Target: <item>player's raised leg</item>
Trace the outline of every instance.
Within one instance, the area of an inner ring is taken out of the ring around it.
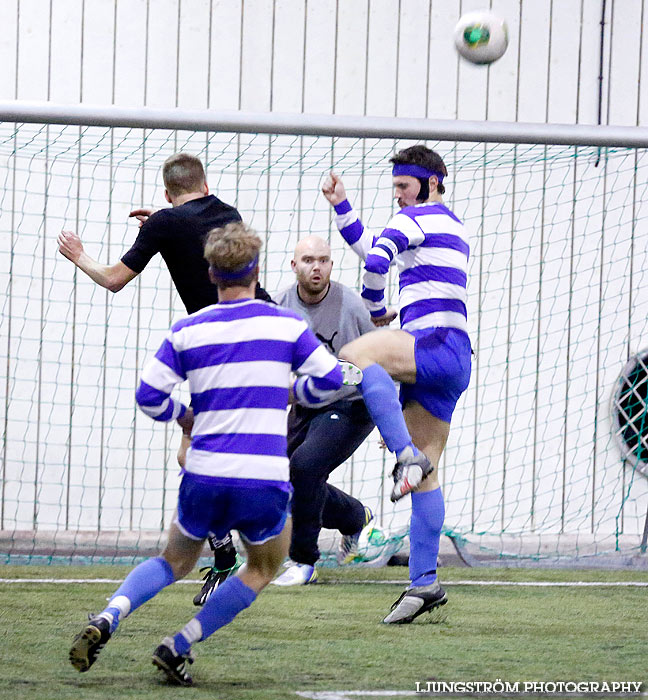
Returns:
[[[351,362],[362,370],[363,378],[359,386],[366,406],[388,449],[396,455],[397,461],[393,474],[394,482],[391,500],[396,501],[415,489],[427,475],[433,471],[435,465],[415,446],[402,413],[401,405],[396,387],[392,378],[401,381],[413,383],[416,379],[415,340],[412,335],[403,331],[383,330],[365,334],[342,348],[340,358]]]

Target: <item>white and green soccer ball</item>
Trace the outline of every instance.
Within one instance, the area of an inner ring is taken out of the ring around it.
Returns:
[[[382,556],[388,538],[384,531],[380,528],[369,524],[361,532],[358,542],[358,550],[357,561],[371,561]]]
[[[487,11],[468,12],[462,16],[456,26],[454,36],[455,46],[460,55],[471,63],[478,64],[489,64],[502,57],[508,47],[508,29],[505,21],[491,12]]]

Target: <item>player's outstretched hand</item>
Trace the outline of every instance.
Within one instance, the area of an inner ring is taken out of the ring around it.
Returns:
[[[83,245],[79,237],[75,232],[62,230],[58,237],[59,253],[73,262],[76,263],[84,251]]]
[[[381,327],[388,326],[398,315],[398,310],[389,308],[384,315],[377,317],[372,317],[371,319],[373,323],[376,327]]]
[[[345,188],[341,179],[332,171],[331,171],[322,184],[322,192],[331,205],[334,206],[346,200],[347,198]]]
[[[137,218],[140,223],[139,226],[141,227],[155,211],[155,210],[148,208],[140,208],[132,210],[129,214],[129,217],[133,217]]]

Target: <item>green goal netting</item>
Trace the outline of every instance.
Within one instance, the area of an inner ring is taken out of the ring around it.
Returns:
[[[142,364],[183,310],[159,255],[136,280],[114,295],[97,286],[57,253],[56,237],[61,228],[78,231],[91,257],[114,264],[135,240],[138,223],[126,216],[136,206],[165,207],[160,166],[174,151],[188,151],[203,158],[212,192],[233,205],[265,239],[262,282],[270,293],[293,283],[290,261],[297,239],[313,233],[331,240],[335,279],[358,289],[362,267],[338,234],[319,184],[329,168],[343,176],[351,201],[369,227],[380,230],[394,209],[388,160],[394,150],[413,143],[392,139],[177,131],[173,130],[0,123],[0,283],[2,287],[0,346],[2,446],[0,509],[0,561],[128,561],[157,551],[173,514],[178,484],[178,428],[155,423],[135,409],[134,391]],[[471,385],[459,403],[440,470],[446,502],[445,530],[468,563],[634,563],[644,550],[647,500],[646,348],[648,344],[648,153],[641,149],[445,141],[427,143],[444,156],[449,172],[445,201],[469,227],[472,244],[467,308],[475,354]],[[332,474],[332,482],[362,499],[377,514],[376,529],[364,558],[376,559],[407,548],[409,498],[393,506],[388,500],[391,461],[380,448],[375,431],[349,462]],[[336,541],[331,533],[325,536],[327,559]],[[393,275],[388,292],[394,300],[398,281]]]

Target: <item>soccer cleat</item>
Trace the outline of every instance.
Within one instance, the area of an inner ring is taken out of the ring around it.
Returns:
[[[417,617],[426,612],[430,612],[434,609],[447,604],[447,597],[445,592],[436,579],[433,583],[425,586],[413,587],[406,589],[391,607],[391,612],[383,619],[383,623],[388,624],[405,624],[410,623]]]
[[[291,563],[281,575],[270,583],[273,585],[285,587],[290,586],[298,586],[316,583],[318,578],[317,572],[314,566],[305,564],[295,563]]]
[[[361,383],[363,376],[362,371],[350,362],[338,360],[343,376],[343,382],[341,387],[336,390],[319,391],[316,398],[312,400],[307,397],[304,392],[304,385],[308,378],[304,375],[297,378],[293,385],[294,400],[302,406],[309,408],[319,408],[330,403],[344,399],[357,394],[358,390],[357,385]]]
[[[362,370],[348,361],[338,360],[338,362],[342,370],[343,376],[343,385],[348,386],[357,386],[362,382],[363,376]]]
[[[187,665],[194,662],[193,656],[190,651],[188,654],[180,654],[176,651],[173,638],[167,636],[153,653],[152,659],[152,663],[166,674],[167,679],[171,684],[183,686],[192,686],[193,680],[187,671]]]
[[[76,635],[69,653],[69,659],[71,664],[80,672],[86,672],[93,664],[96,660],[98,655],[104,647],[111,637],[110,626],[110,622],[106,618],[98,616],[89,616],[88,622],[80,633]]]
[[[204,583],[200,591],[193,597],[193,604],[202,607],[219,585],[223,583],[239,566],[235,566],[225,569],[218,569],[213,566],[200,568],[200,573],[206,572],[203,578]]]
[[[208,599],[216,589],[222,583],[240,567],[241,563],[233,543],[231,535],[229,533],[223,540],[210,539],[209,544],[214,554],[214,564],[209,567],[204,567],[200,569],[200,573],[206,572],[203,577],[204,583],[201,589],[193,598],[193,604],[197,606],[202,606]]]
[[[352,535],[345,535],[341,538],[336,556],[337,562],[341,565],[350,564],[358,556],[358,544],[362,532],[369,524],[373,519],[373,514],[370,508],[364,505],[364,512],[365,518],[363,526],[358,532]]]
[[[435,468],[423,452],[414,453],[412,448],[408,446],[401,453],[392,473],[394,484],[390,498],[391,502],[396,502],[418,487],[424,478],[430,474]]]

